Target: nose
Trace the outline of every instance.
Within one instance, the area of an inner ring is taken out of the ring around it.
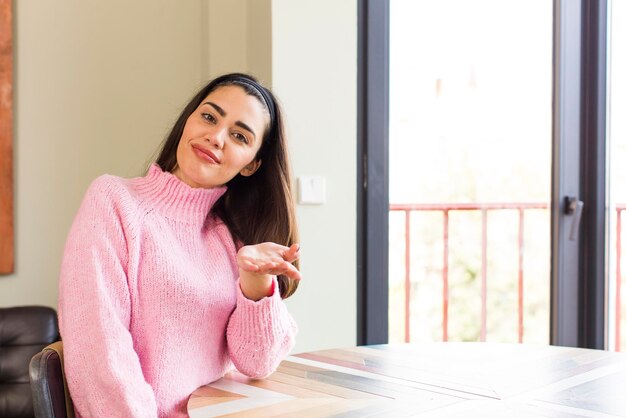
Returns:
[[[207,134],[206,139],[211,145],[217,149],[222,149],[223,146],[225,141],[224,135],[226,134],[223,129],[217,129],[213,130]]]

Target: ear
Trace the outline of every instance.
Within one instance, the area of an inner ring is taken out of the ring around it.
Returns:
[[[261,165],[262,161],[259,159],[255,159],[241,170],[240,174],[245,177],[248,177],[252,175],[258,170]]]

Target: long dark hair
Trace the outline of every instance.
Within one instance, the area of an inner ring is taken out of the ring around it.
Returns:
[[[228,189],[213,207],[214,213],[221,218],[229,229],[235,240],[247,245],[265,242],[273,242],[287,246],[299,242],[295,212],[295,207],[292,196],[292,180],[281,110],[275,97],[270,90],[265,88],[252,75],[233,73],[221,76],[211,81],[197,93],[185,107],[164,142],[156,162],[162,170],[172,172],[177,166],[176,153],[187,119],[211,92],[222,86],[239,86],[248,94],[257,98],[270,115],[270,121],[262,140],[262,144],[255,158],[262,161],[261,166],[252,176],[246,177],[238,174],[227,183]],[[282,275],[278,277],[281,298],[286,298],[293,294],[297,288],[298,282]],[[299,265],[297,260],[294,264],[298,269]]]

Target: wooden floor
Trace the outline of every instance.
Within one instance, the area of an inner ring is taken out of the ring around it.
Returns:
[[[477,343],[435,343],[425,344],[386,345],[337,349],[306,353],[288,357],[274,374],[265,379],[251,380],[236,372],[194,392],[189,401],[189,413],[192,418],[227,416],[232,417],[342,417],[468,417],[626,417],[626,354],[594,350],[511,344]]]

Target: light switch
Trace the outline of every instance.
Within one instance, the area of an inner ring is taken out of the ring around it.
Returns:
[[[325,204],[326,196],[325,177],[321,176],[302,176],[298,178],[298,203],[305,205]]]

